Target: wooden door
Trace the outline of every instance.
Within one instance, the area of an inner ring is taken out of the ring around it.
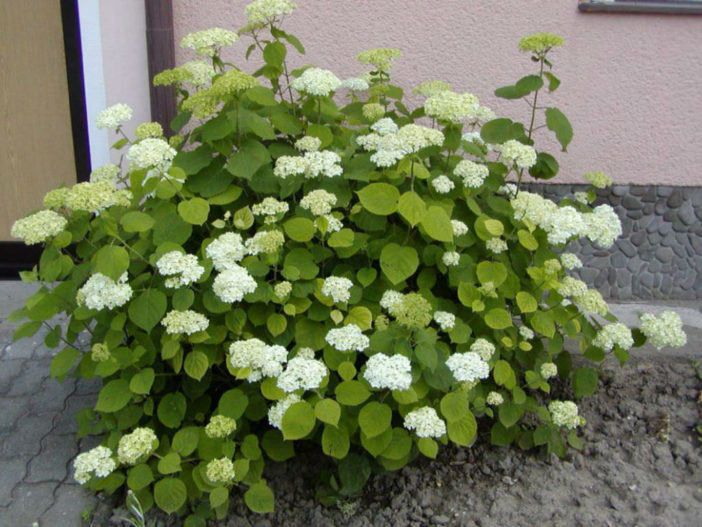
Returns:
[[[45,193],[63,183],[68,185],[76,183],[76,176],[61,13],[61,2],[57,0],[1,0],[0,5],[0,190],[0,241],[11,241],[10,228],[16,219],[42,207],[42,199]]]

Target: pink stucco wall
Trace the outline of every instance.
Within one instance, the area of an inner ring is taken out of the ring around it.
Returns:
[[[492,96],[493,90],[534,71],[527,55],[517,52],[518,37],[540,31],[553,31],[565,37],[568,45],[554,52],[555,72],[564,82],[552,101],[564,111],[574,125],[575,136],[567,154],[558,155],[562,169],[557,182],[578,182],[586,171],[603,170],[620,183],[689,185],[702,185],[702,87],[702,16],[583,14],[577,11],[577,0],[445,0],[429,2],[425,0],[300,0],[298,9],[283,26],[302,40],[308,51],[303,58],[292,52],[292,65],[312,64],[333,70],[340,76],[349,76],[363,71],[355,61],[356,53],[370,47],[385,46],[402,48],[404,55],[393,70],[396,82],[407,89],[424,80],[440,79],[451,83],[456,91],[470,91],[499,114],[524,121],[528,107],[521,101],[503,101]],[[247,0],[174,0],[175,31],[177,40],[189,32],[214,26],[236,29],[244,24],[243,8]],[[249,42],[245,39],[227,56],[244,69],[253,69],[242,57]],[[558,151],[548,129],[539,133],[552,152]],[[178,49],[177,62],[191,58],[189,53]]]

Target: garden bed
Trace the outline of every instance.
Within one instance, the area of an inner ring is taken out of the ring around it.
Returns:
[[[553,525],[586,526],[689,526],[697,524],[702,510],[702,454],[693,426],[700,421],[699,381],[689,358],[668,358],[664,360],[634,359],[624,368],[611,364],[604,367],[600,391],[580,405],[588,424],[583,429],[585,445],[582,453],[571,451],[567,459],[547,458],[539,451],[522,452],[516,448],[490,447],[486,438],[480,438],[474,448],[447,448],[432,462],[420,460],[400,471],[373,478],[361,499],[325,509],[315,499],[315,477],[319,469],[319,457],[313,449],[284,464],[269,463],[265,473],[276,496],[276,511],[263,517],[249,512],[241,500],[234,500],[234,510],[228,520],[215,524],[219,527],[324,527],[328,526],[367,527],[444,525],[470,527]],[[97,511],[93,525],[102,525],[111,514],[115,520],[125,512],[102,504]],[[155,525],[176,525],[160,516]]]

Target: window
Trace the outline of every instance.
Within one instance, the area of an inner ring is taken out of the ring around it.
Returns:
[[[702,0],[580,0],[578,8],[582,12],[608,12],[641,13],[682,14],[698,15],[702,15]]]

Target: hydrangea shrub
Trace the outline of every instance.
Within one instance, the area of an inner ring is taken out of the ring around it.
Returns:
[[[318,492],[324,503],[360,492],[371,473],[397,470],[419,456],[433,457],[448,443],[470,448],[481,428],[496,446],[543,447],[559,455],[581,445],[576,431],[583,423],[575,402],[550,399],[552,380],[571,381],[576,399],[594,393],[598,380],[597,366],[611,353],[624,363],[630,349],[650,339],[657,346],[685,344],[685,335],[677,314],[643,315],[641,327],[633,330],[618,322],[599,293],[568,273],[582,266],[576,255],[564,251],[569,241],[585,237],[599,247],[610,247],[622,229],[610,206],[593,206],[594,189],[556,203],[522,189],[524,178],[551,179],[559,170],[555,157],[535,146],[537,128],[552,130],[565,152],[573,133],[567,118],[555,106],[544,109],[543,97],[560,87],[550,61],[550,51],[564,42],[556,35],[540,34],[522,39],[520,45],[538,68],[536,73],[495,91],[501,98],[526,100],[531,108],[528,125],[497,117],[471,93],[456,93],[443,81],[422,82],[413,92],[425,102],[412,111],[403,102],[403,90],[391,83],[390,66],[401,56],[397,49],[371,49],[358,55],[368,72],[343,81],[330,71],[312,67],[290,70],[286,54],[305,51],[300,42],[279,25],[295,6],[288,0],[256,0],[247,7],[248,25],[239,32],[211,29],[186,36],[181,43],[203,57],[157,75],[154,83],[176,86],[179,114],[171,125],[178,134],[167,140],[160,125],[146,122],[113,146],[124,153],[124,164],[95,168],[90,181],[47,193],[44,209],[16,222],[11,233],[29,244],[44,244],[39,266],[22,277],[42,284],[11,320],[27,319],[14,336],[28,337],[47,325],[46,345],[61,348],[51,363],[52,376],[103,379],[96,405],[80,412],[78,435],[102,434],[102,444],[75,459],[75,479],[96,491],[132,490],[144,506],[187,515],[186,526],[200,526],[212,515],[225,517],[232,494],[259,513],[273,510],[274,497],[265,479],[265,462],[290,460],[299,441],[313,442],[338,466]],[[245,54],[262,53],[262,66],[251,75],[220,59],[220,50],[245,36],[254,40]],[[119,131],[132,112],[118,104],[100,114],[98,126]],[[592,365],[572,368],[567,339]],[[596,172],[586,176],[597,189],[611,184],[606,175]],[[61,311],[69,316],[67,326],[48,322]],[[92,348],[82,350],[76,339],[87,331]]]

